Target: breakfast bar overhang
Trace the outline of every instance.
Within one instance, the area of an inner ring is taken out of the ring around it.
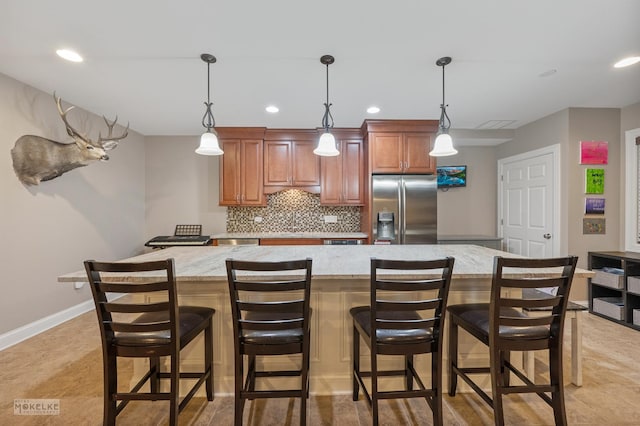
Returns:
[[[225,262],[227,258],[258,261],[273,261],[311,258],[313,262],[311,306],[313,310],[311,336],[311,353],[310,382],[311,392],[317,394],[351,393],[351,349],[352,329],[349,309],[354,306],[369,304],[370,296],[369,289],[370,257],[410,260],[442,258],[448,256],[456,257],[448,304],[488,302],[494,256],[515,257],[510,253],[474,245],[355,245],[350,246],[231,246],[209,247],[171,247],[122,260],[134,262],[174,258],[180,304],[206,306],[217,309],[214,319],[214,340],[215,392],[221,394],[233,394],[233,342],[231,316]],[[488,354],[478,345],[473,345],[471,340],[460,345],[460,354],[468,363],[480,365],[487,362]],[[201,365],[202,360],[195,358],[203,352],[197,348],[192,348],[181,361],[185,369]],[[87,278],[83,270],[57,277],[60,283],[87,283]],[[583,269],[576,269],[573,286],[583,286],[593,273]],[[120,279],[133,282],[144,282],[149,276],[131,275]],[[298,361],[293,358],[285,361],[279,360],[273,363],[289,363]]]

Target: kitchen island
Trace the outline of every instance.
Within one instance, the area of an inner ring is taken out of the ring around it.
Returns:
[[[175,259],[180,304],[209,306],[216,309],[214,320],[215,393],[228,394],[233,393],[233,345],[231,316],[226,274],[225,258],[259,261],[269,261],[299,259],[309,257],[313,259],[312,287],[311,305],[313,309],[311,353],[311,392],[318,394],[347,393],[351,391],[351,339],[352,327],[349,312],[350,307],[369,304],[370,257],[411,260],[440,258],[447,256],[456,257],[448,304],[488,302],[494,255],[515,256],[509,253],[474,245],[393,245],[387,246],[362,245],[358,246],[254,246],[174,247],[130,258],[125,261],[143,261],[163,259],[171,257]],[[478,365],[486,362],[488,356],[485,349],[471,340],[460,342],[460,355],[469,363]],[[186,352],[183,362],[186,368],[198,368],[202,360],[195,358],[203,352],[196,347]],[[59,282],[88,282],[83,270],[58,277]],[[586,285],[586,278],[592,275],[590,271],[577,269],[573,286]],[[125,278],[132,282],[144,282],[149,276],[132,275]],[[289,360],[272,362],[275,367],[290,367]],[[369,365],[363,357],[363,366]],[[368,352],[363,350],[363,355],[368,357]]]

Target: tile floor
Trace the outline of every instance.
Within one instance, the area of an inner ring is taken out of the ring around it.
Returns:
[[[102,421],[102,380],[100,339],[95,315],[91,311],[26,341],[0,352],[0,425],[100,425]],[[565,395],[570,425],[640,425],[640,332],[587,314],[584,323],[584,385],[579,388],[570,384],[569,367],[565,368]],[[371,425],[370,409],[362,396],[354,403],[349,395],[320,396],[312,395],[309,401],[309,425]],[[455,397],[444,396],[444,421],[446,425],[493,425],[492,411],[476,394],[459,394]],[[213,402],[207,402],[205,398],[194,398],[180,416],[180,425],[231,425],[233,421],[233,397],[217,396]],[[298,400],[249,401],[244,414],[245,425],[298,425]],[[553,421],[552,410],[535,395],[514,395],[505,399],[505,420],[508,425],[552,425]],[[381,425],[431,425],[431,413],[423,400],[392,400],[381,403]],[[165,402],[131,402],[118,418],[118,425],[168,425],[168,409]],[[60,414],[49,416],[16,416],[13,412],[13,401],[20,398],[60,399]],[[120,366],[122,376],[131,376],[132,364],[125,361]],[[564,354],[568,353],[570,327],[566,328]],[[535,362],[545,363],[541,356]]]

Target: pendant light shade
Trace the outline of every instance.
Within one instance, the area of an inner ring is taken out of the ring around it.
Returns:
[[[438,134],[434,143],[434,147],[429,153],[430,156],[449,156],[457,154],[458,152],[453,146],[453,142],[449,132],[451,122],[446,111],[445,94],[445,66],[451,63],[451,57],[443,57],[437,60],[436,65],[442,67],[442,95],[443,97],[441,105],[441,114],[439,122]]]
[[[335,137],[330,132],[326,132],[321,135],[319,140],[317,148],[313,151],[315,155],[324,156],[335,156],[339,155],[339,151],[337,150],[336,145]]]
[[[207,131],[208,132],[203,133],[200,139],[200,143],[199,147],[195,151],[196,153],[202,155],[210,155],[215,156],[223,154],[223,150],[220,148],[218,138],[216,133]]]
[[[331,103],[329,103],[329,84],[328,69],[330,64],[334,63],[335,60],[333,56],[329,55],[325,55],[320,58],[320,62],[326,66],[326,89],[327,99],[325,105],[325,112],[322,120],[322,124],[324,131],[319,140],[317,148],[313,151],[315,155],[324,156],[336,156],[340,154],[336,147],[335,137],[331,134],[330,130],[334,125],[332,116],[330,112]]]
[[[454,149],[451,136],[447,133],[440,133],[436,138],[432,151],[430,151],[429,155],[434,156],[448,156],[457,154],[459,152],[455,149]]]
[[[210,65],[216,62],[215,56],[206,53],[201,55],[202,60],[207,63],[207,102],[205,102],[206,110],[202,120],[202,125],[207,129],[205,133],[202,134],[199,147],[194,151],[198,154],[203,155],[210,155],[215,156],[223,154],[223,150],[220,148],[218,138],[214,128],[215,122],[211,108],[212,108],[212,103],[210,100]]]

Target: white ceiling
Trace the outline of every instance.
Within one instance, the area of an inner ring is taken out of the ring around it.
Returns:
[[[513,122],[504,129],[513,129],[567,107],[623,107],[640,101],[640,65],[614,70],[613,63],[628,55],[640,55],[640,0],[442,0],[438,2],[422,0],[322,0],[221,1],[115,0],[98,2],[83,0],[3,0],[0,16],[0,72],[14,78],[95,113],[130,122],[131,128],[145,135],[195,135],[201,133],[206,95],[206,64],[200,60],[200,53],[213,53],[219,61],[212,66],[212,107],[217,126],[264,126],[272,128],[320,128],[325,98],[325,66],[319,62],[320,55],[332,54],[337,60],[329,69],[331,110],[337,127],[359,127],[365,118],[412,119],[438,119],[442,94],[442,71],[434,62],[444,55],[454,59],[446,68],[446,99],[453,129],[489,128],[495,121]],[[61,47],[75,48],[86,59],[81,65],[63,61],[54,54]],[[281,110],[276,116],[263,111],[267,104],[276,104]],[[373,117],[364,110],[374,104],[383,110]],[[547,77],[539,76],[550,70],[558,71]]]

